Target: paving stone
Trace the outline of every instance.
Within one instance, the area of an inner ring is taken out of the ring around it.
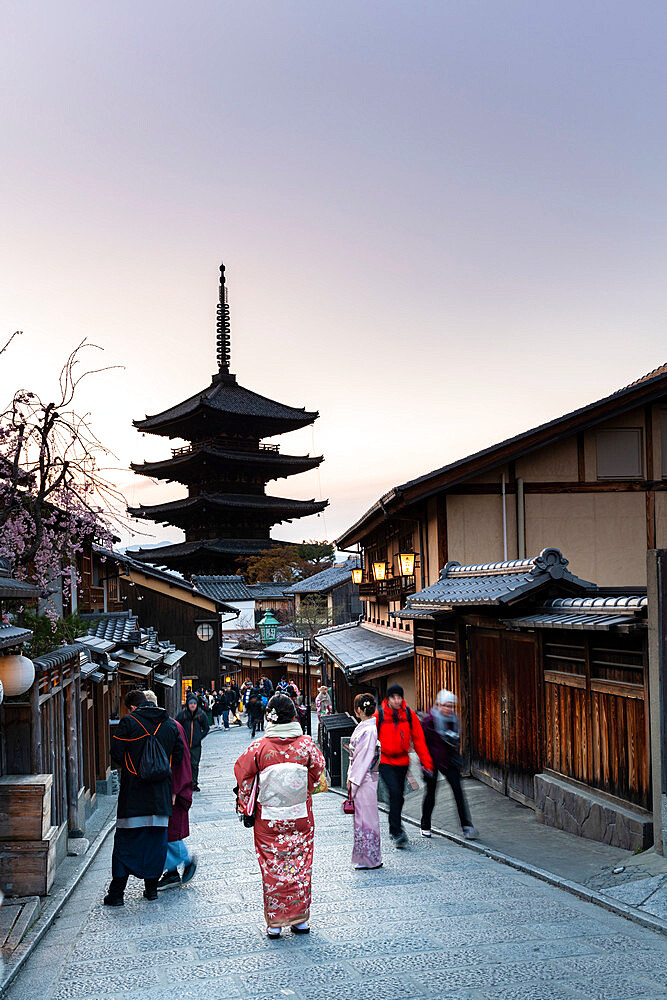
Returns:
[[[411,838],[409,851],[385,850],[385,867],[377,872],[356,873],[350,868],[351,826],[340,812],[340,798],[331,794],[315,798],[316,842],[310,936],[300,937],[285,931],[279,941],[268,940],[264,932],[261,883],[250,832],[236,823],[231,793],[233,760],[247,743],[247,734],[235,733],[204,748],[209,757],[204,793],[194,799],[191,846],[201,858],[197,876],[189,887],[161,894],[156,904],[146,904],[139,881],[130,880],[124,910],[109,910],[100,905],[109,879],[110,849],[101,852],[64,909],[62,921],[56,923],[7,994],[7,1000],[210,1000],[355,1000],[368,994],[370,1000],[649,1000],[662,1000],[667,980],[667,942],[662,937],[520,873],[436,837],[431,843]]]

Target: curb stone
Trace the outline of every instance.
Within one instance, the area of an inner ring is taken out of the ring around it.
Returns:
[[[588,889],[581,885],[474,841],[467,840],[463,836],[432,826],[431,832],[460,846],[529,875],[572,894],[585,901],[599,906],[611,912],[657,932],[667,937],[667,922],[657,917],[644,913],[636,908],[613,900],[594,890]],[[419,828],[419,821],[410,817],[402,816],[403,822]],[[342,798],[347,798],[346,792],[335,788],[329,788],[330,792]],[[378,802],[379,812],[388,813],[388,807]]]
[[[46,934],[97,856],[116,824],[114,807],[114,816],[104,824],[84,857],[83,863],[74,875],[71,881],[52,896],[45,897],[46,902],[43,910],[24,939],[14,951],[2,969],[0,983],[0,997],[4,996],[7,990],[43,938]]]

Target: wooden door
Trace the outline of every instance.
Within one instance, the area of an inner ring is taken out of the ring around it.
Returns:
[[[534,799],[533,776],[540,768],[537,661],[537,647],[534,637],[513,634],[498,630],[472,629],[469,636],[469,655],[471,722],[471,764],[473,773],[503,793],[522,801]]]
[[[470,748],[472,773],[481,778],[498,790],[506,793],[505,772],[506,768],[504,730],[502,704],[503,681],[501,632],[494,630],[472,629],[469,635],[470,707]]]

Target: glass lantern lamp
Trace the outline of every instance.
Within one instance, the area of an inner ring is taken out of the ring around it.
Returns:
[[[279,622],[275,617],[269,609],[258,624],[258,627],[262,641],[266,646],[276,641]]]
[[[376,582],[382,582],[386,580],[387,576],[387,563],[383,561],[379,561],[377,562],[373,562],[373,577]]]
[[[400,576],[405,577],[411,577],[414,575],[415,559],[415,552],[399,552],[398,557]]]
[[[355,585],[359,585],[362,581],[363,573],[362,569],[357,567],[352,569],[352,580]]]

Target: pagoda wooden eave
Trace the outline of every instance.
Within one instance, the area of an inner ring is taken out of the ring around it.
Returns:
[[[275,523],[318,513],[328,506],[328,501],[296,500],[259,494],[203,494],[155,505],[127,509],[132,517],[180,526],[188,524],[198,516],[207,511],[214,512],[227,517],[233,522],[244,516],[256,517],[259,522]]]
[[[133,421],[134,427],[143,432],[188,440],[197,439],[203,432],[207,434],[238,431],[249,432],[259,438],[287,432],[310,424],[319,416],[318,412],[288,406],[244,388],[237,383],[234,375],[216,375],[208,388],[157,414]]]
[[[323,456],[300,456],[284,455],[271,450],[247,451],[237,451],[209,445],[184,449],[170,458],[153,462],[131,463],[131,469],[136,473],[154,478],[180,482],[187,486],[204,471],[215,474],[217,463],[222,463],[231,468],[237,467],[242,470],[255,470],[257,474],[264,482],[297,474],[317,468],[323,460]]]

